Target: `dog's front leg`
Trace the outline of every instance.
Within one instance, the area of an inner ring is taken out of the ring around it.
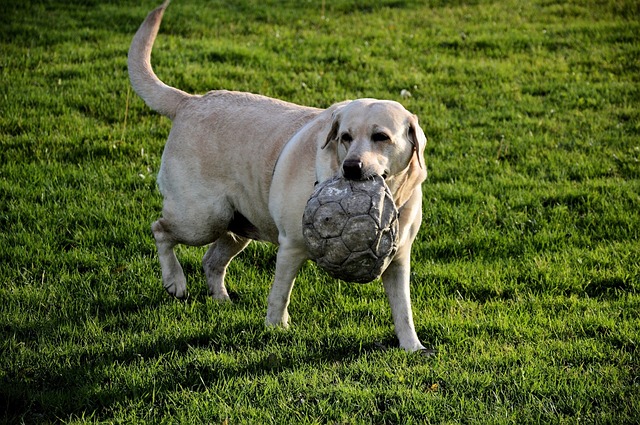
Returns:
[[[295,278],[302,265],[307,258],[306,250],[302,249],[298,246],[285,242],[281,242],[277,254],[275,276],[274,282],[269,293],[266,324],[272,326],[281,326],[287,328],[289,323],[288,307],[290,299],[290,295],[294,284]]]
[[[395,332],[399,340],[400,347],[411,352],[426,349],[419,340],[414,325],[410,296],[410,264],[409,255],[394,259],[382,275],[383,285],[389,301],[395,328]]]

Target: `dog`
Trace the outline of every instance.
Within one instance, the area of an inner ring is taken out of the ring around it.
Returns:
[[[302,265],[309,257],[302,234],[303,211],[315,185],[339,174],[348,179],[361,180],[376,175],[382,176],[390,189],[399,212],[399,240],[397,252],[382,276],[383,286],[389,302],[400,347],[408,351],[426,351],[416,334],[410,300],[410,250],[421,223],[422,183],[426,178],[424,151],[427,140],[416,117],[395,101],[361,99],[337,103],[324,110],[290,103],[250,93],[216,90],[203,95],[192,95],[163,83],[152,70],[150,59],[152,49],[168,1],[150,12],[134,36],[128,55],[128,69],[132,87],[150,108],[170,118],[173,123],[163,154],[157,181],[163,200],[162,216],[151,227],[158,253],[164,288],[178,299],[186,296],[186,278],[174,252],[176,244],[196,246],[210,245],[202,261],[210,293],[215,300],[230,300],[224,282],[227,265],[253,240],[267,241],[278,245],[274,282],[269,292],[266,319],[267,325],[289,327],[288,307],[295,278]]]

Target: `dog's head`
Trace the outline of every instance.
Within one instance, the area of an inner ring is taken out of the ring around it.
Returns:
[[[333,173],[341,173],[346,179],[361,180],[369,178],[376,174],[383,177],[394,194],[398,195],[396,201],[401,206],[404,202],[400,193],[402,188],[412,189],[426,178],[426,170],[424,156],[426,138],[416,116],[407,111],[403,106],[396,102],[370,99],[361,99],[339,105],[334,112],[329,132],[321,149],[336,159],[331,162],[337,166]]]

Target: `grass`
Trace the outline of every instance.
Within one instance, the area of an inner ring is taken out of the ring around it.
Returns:
[[[227,283],[236,300],[228,305],[209,300],[200,263],[204,247],[178,250],[190,284],[190,300],[178,303],[164,293],[149,226],[162,207],[154,181],[170,122],[149,110],[129,89],[125,59],[131,36],[155,2],[7,1],[0,17],[0,418],[10,423],[482,423],[637,423],[640,412],[640,40],[639,3],[629,0],[382,1],[283,2],[243,0],[234,2],[174,1],[167,12],[152,60],[163,81],[194,93],[219,88],[251,91],[321,108],[346,98],[375,97],[399,100],[418,115],[430,141],[426,153],[430,176],[424,186],[424,222],[413,251],[412,294],[417,334],[439,354],[431,360],[397,350],[389,309],[380,284],[352,285],[331,280],[311,264],[305,266],[293,290],[291,331],[268,330],[263,325],[276,248],[254,242],[231,266]]]

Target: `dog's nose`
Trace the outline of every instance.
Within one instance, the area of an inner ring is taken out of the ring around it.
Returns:
[[[358,180],[362,179],[362,172],[363,164],[360,160],[356,159],[349,159],[344,161],[343,166],[343,174],[346,179],[351,180]]]

